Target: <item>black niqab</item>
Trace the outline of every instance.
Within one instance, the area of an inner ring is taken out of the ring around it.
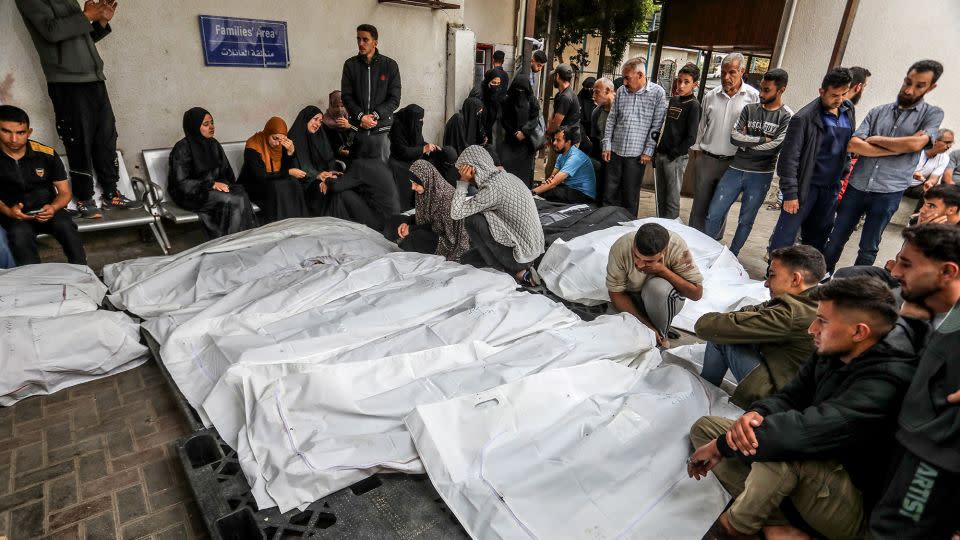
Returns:
[[[216,139],[204,137],[200,132],[200,128],[206,115],[211,114],[206,110],[200,107],[194,107],[185,112],[183,118],[183,131],[190,149],[192,163],[198,173],[209,171],[220,167],[222,155],[219,144]]]
[[[393,129],[390,134],[391,141],[402,146],[413,147],[422,147],[425,143],[422,131],[424,115],[424,109],[418,105],[414,104],[409,104],[395,113],[394,118]]]
[[[444,137],[444,145],[452,146],[456,151],[458,155],[469,146],[483,143],[484,134],[482,121],[483,105],[480,99],[470,97],[465,100],[459,113],[451,118],[446,127]]]
[[[536,117],[539,112],[539,106],[533,92],[529,79],[525,77],[516,77],[511,83],[501,108],[501,124],[506,134],[513,134],[520,130],[532,119]]]

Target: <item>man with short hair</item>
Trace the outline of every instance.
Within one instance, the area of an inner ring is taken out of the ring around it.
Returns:
[[[745,407],[782,389],[793,377],[814,351],[814,345],[807,331],[816,314],[817,302],[811,298],[810,292],[827,273],[821,252],[809,246],[797,245],[774,250],[770,255],[770,263],[764,284],[770,291],[771,300],[732,312],[704,314],[696,323],[695,330],[697,337],[707,342],[701,377],[719,387],[727,371],[731,371],[738,385],[731,401],[741,407]]]
[[[57,132],[64,144],[71,168],[70,172],[79,216],[96,220],[103,216],[94,199],[94,174],[101,188],[101,204],[104,209],[133,209],[143,207],[141,202],[128,199],[116,189],[119,178],[116,121],[105,83],[104,65],[95,44],[112,32],[111,24],[118,4],[115,0],[87,1],[80,6],[76,0],[17,0],[16,4],[25,22],[40,58],[55,116]]]
[[[657,145],[654,158],[655,170],[655,188],[657,216],[666,219],[675,219],[679,217],[680,203],[680,190],[689,157],[688,153],[697,136],[700,114],[700,103],[693,94],[699,81],[700,72],[695,64],[688,63],[678,71],[676,86],[676,95],[670,98],[666,112],[663,133]]]
[[[593,88],[593,99],[596,106],[593,111],[591,122],[591,131],[589,135],[592,143],[590,157],[599,163],[599,171],[597,176],[596,197],[598,204],[602,204],[606,186],[607,163],[602,160],[602,141],[605,132],[607,121],[615,99],[615,91],[613,82],[608,78],[604,77],[596,81]]]
[[[955,135],[951,129],[941,128],[937,132],[937,137],[932,146],[920,152],[920,156],[909,186],[904,193],[904,196],[922,200],[924,192],[939,184],[950,162],[950,157],[947,153],[954,143]]]
[[[777,164],[780,188],[783,194],[782,210],[768,245],[769,251],[794,244],[799,233],[803,243],[822,252],[833,224],[842,179],[849,168],[849,154],[846,149],[856,125],[855,108],[845,97],[850,88],[851,76],[847,68],[837,67],[830,70],[823,78],[818,97],[803,107],[791,118]]]
[[[924,194],[923,202],[918,215],[918,224],[939,223],[954,225],[960,224],[960,186],[954,185],[941,184],[931,188]]]
[[[701,103],[701,116],[696,140],[691,149],[696,165],[694,197],[688,219],[688,225],[704,232],[708,210],[718,183],[730,165],[738,148],[732,143],[730,135],[744,106],[759,101],[759,91],[744,82],[743,78],[746,60],[741,53],[729,53],[721,60],[721,85],[706,93]],[[714,239],[721,240],[724,228],[723,224],[720,228],[720,235]]]
[[[739,147],[734,158],[718,183],[708,210],[704,233],[713,238],[720,238],[727,213],[739,196],[743,195],[736,232],[728,249],[737,256],[748,238],[757,214],[765,199],[771,183],[776,160],[786,135],[787,128],[793,111],[781,102],[788,82],[788,73],[781,69],[771,69],[764,74],[759,95],[760,103],[748,104],[742,109],[738,120],[730,134],[730,140]]]
[[[538,186],[532,189],[533,193],[553,202],[572,204],[582,204],[593,203],[596,198],[596,179],[593,164],[589,157],[576,146],[580,141],[581,136],[579,126],[563,126],[555,135],[551,143],[555,151],[559,154],[555,168],[549,178]]]
[[[491,69],[500,79],[500,85],[498,89],[498,94],[502,96],[504,95],[509,87],[509,77],[503,66],[505,59],[505,52],[502,50],[496,50],[492,56]]]
[[[62,161],[53,148],[29,139],[32,131],[27,113],[21,109],[8,105],[0,105],[0,225],[7,231],[10,250],[18,265],[37,264],[41,262],[36,242],[37,234],[50,234],[60,243],[69,263],[86,265],[86,257],[77,226],[64,210],[71,199],[70,185]]]
[[[854,105],[858,104],[865,90],[869,77],[873,74],[866,68],[857,66],[853,66],[849,68],[851,79],[852,77],[850,91],[847,97]]]
[[[604,205],[615,205],[625,207],[631,216],[639,216],[639,200],[645,166],[651,162],[666,111],[666,94],[661,86],[648,80],[645,74],[645,61],[641,58],[634,58],[627,61],[622,70],[624,85],[616,91],[616,97],[607,121],[602,141],[603,161],[607,163],[607,174],[605,192],[602,196]]]
[[[670,347],[667,337],[672,320],[684,305],[685,299],[700,300],[703,294],[703,278],[684,240],[678,235],[655,223],[645,223],[634,233],[627,233],[617,240],[611,248],[608,259],[606,284],[613,308],[617,311],[631,314],[655,333],[657,344],[664,349]]]
[[[880,279],[864,276],[833,280],[812,290],[811,298],[819,302],[816,317],[809,327],[817,351],[780,392],[750,405],[738,420],[709,416],[697,420],[689,434],[696,450],[688,461],[688,475],[699,479],[712,469],[734,500],[718,521],[724,533],[735,538],[757,535],[762,529],[768,538],[800,533],[785,516],[793,515],[812,536],[828,538],[863,538],[870,507],[880,494],[900,401],[916,369],[914,341],[922,325],[899,319],[893,294]]]
[[[558,92],[554,98],[552,115],[547,123],[545,132],[548,140],[552,140],[557,131],[563,126],[579,124],[581,116],[580,104],[572,87],[574,72],[570,65],[563,63],[557,66],[551,76],[553,86]],[[546,173],[553,170],[557,155],[552,146],[548,145]]]
[[[348,113],[350,123],[358,129],[358,135],[365,138],[362,142],[363,147],[372,155],[379,155],[384,164],[388,163],[390,152],[388,136],[393,120],[394,111],[398,109],[401,99],[401,78],[397,63],[392,59],[381,54],[378,49],[378,30],[374,25],[362,24],[357,27],[356,34],[358,54],[344,61],[341,80],[341,96]]]
[[[904,79],[895,103],[881,105],[871,109],[854,133],[847,150],[860,156],[851,174],[849,184],[838,208],[836,221],[824,250],[828,271],[833,271],[846,243],[863,215],[865,219],[861,232],[859,250],[855,265],[873,265],[883,232],[895,212],[915,170],[922,150],[932,145],[943,118],[943,110],[924,101],[924,96],[935,88],[943,69],[942,64],[932,60],[922,60],[913,64]]]
[[[534,90],[534,94],[538,99],[542,99],[541,92],[541,88],[538,82],[538,74],[542,72],[548,60],[546,53],[541,49],[533,51],[529,66],[529,74],[528,74],[531,85]]]
[[[894,471],[878,504],[874,507],[870,521],[871,539],[915,539],[952,538],[960,529],[960,517],[956,511],[960,506],[960,365],[956,362],[960,339],[960,231],[955,225],[929,224],[903,230],[904,242],[890,273],[898,280],[905,303],[918,307],[931,321],[932,333],[928,338],[919,359],[916,373],[902,403],[896,437],[900,451],[896,454]]]

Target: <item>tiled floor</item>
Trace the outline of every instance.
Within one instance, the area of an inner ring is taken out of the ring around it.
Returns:
[[[0,535],[16,540],[38,537],[106,539],[115,538],[181,539],[206,536],[201,520],[171,444],[189,431],[157,366],[151,361],[140,368],[106,379],[65,390],[54,395],[27,399],[10,408],[0,408]],[[91,265],[98,273],[104,264],[127,258],[161,254],[155,243],[141,242],[136,231],[111,231],[85,236]],[[766,265],[762,255],[779,213],[762,209],[740,259],[753,277],[762,278]],[[196,226],[168,228],[175,253],[204,241]],[[890,259],[899,247],[900,227],[890,226],[887,231],[878,260]],[[641,215],[651,215],[653,207],[653,193],[644,191],[641,203]],[[840,266],[852,263],[859,232],[852,237]],[[44,260],[64,260],[54,242],[43,250]],[[726,238],[732,238],[738,204],[731,211]],[[681,216],[687,216],[691,200],[683,198]],[[696,341],[693,336],[684,335],[675,345]]]

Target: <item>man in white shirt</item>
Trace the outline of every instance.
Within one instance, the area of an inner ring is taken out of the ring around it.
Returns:
[[[952,130],[942,127],[938,131],[938,136],[932,147],[922,152],[918,161],[916,169],[911,180],[910,187],[904,192],[904,196],[921,199],[926,191],[939,183],[947,168],[951,156],[947,153],[954,144],[955,136]]]
[[[704,96],[701,106],[701,115],[696,143],[689,149],[696,163],[695,186],[695,194],[687,225],[704,232],[707,212],[718,182],[730,165],[737,150],[731,139],[730,134],[740,115],[741,111],[745,105],[759,102],[759,91],[743,81],[746,61],[742,54],[734,52],[725,56],[721,63],[721,86],[713,89]],[[724,227],[721,225],[718,240],[722,238]]]

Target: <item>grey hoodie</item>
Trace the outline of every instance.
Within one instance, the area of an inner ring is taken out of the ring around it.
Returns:
[[[83,14],[82,9],[77,0],[16,0],[16,4],[25,21],[39,55],[42,67],[48,83],[83,83],[104,81],[103,62],[94,44],[111,32],[109,24],[105,27],[96,22],[91,23]]]

